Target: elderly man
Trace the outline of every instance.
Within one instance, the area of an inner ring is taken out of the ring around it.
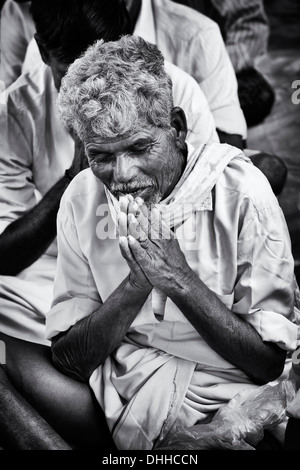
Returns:
[[[58,262],[54,288],[54,301],[46,320],[47,334],[52,343],[53,361],[62,372],[76,379],[89,383],[104,412],[117,449],[151,449],[156,447],[176,424],[190,426],[210,418],[219,407],[237,393],[286,376],[288,365],[285,354],[297,345],[298,327],[294,322],[293,261],[288,233],[282,212],[267,180],[237,148],[217,143],[194,148],[186,142],[187,127],[184,111],[173,105],[171,80],[165,70],[163,58],[157,48],[139,37],[124,36],[117,42],[97,42],[69,68],[59,93],[59,108],[64,125],[83,141],[90,168],[77,175],[64,194],[58,215]]]
[[[61,197],[73,177],[88,164],[80,141],[64,129],[59,120],[56,101],[61,78],[65,74],[67,67],[97,39],[116,40],[123,34],[131,33],[131,26],[126,8],[122,0],[33,0],[31,6],[36,32],[35,40],[41,52],[44,62],[38,63],[25,73],[0,96],[0,314],[0,340],[5,343],[7,360],[6,371],[14,385],[42,415],[45,420],[72,445],[90,447],[99,442],[98,407],[88,387],[72,380],[57,371],[51,362],[50,343],[45,336],[45,316],[51,305],[54,274],[56,267],[57,248],[56,243],[56,217]],[[195,80],[172,64],[166,64],[173,81],[174,101],[186,111],[189,121],[188,138],[192,143],[218,141],[214,121],[206,100]],[[13,421],[5,418],[6,406],[0,407],[0,425],[5,422],[12,428]]]
[[[226,35],[226,44],[223,39],[219,24],[206,15],[206,7],[209,2],[205,1],[204,14],[200,13],[204,3],[197,0],[195,10],[181,4],[194,2],[173,2],[169,0],[125,0],[134,28],[134,33],[157,46],[167,60],[175,64],[191,75],[198,82],[206,97],[214,117],[220,141],[241,148],[252,161],[267,177],[275,194],[279,195],[283,189],[287,176],[287,167],[281,158],[273,154],[247,148],[246,136],[247,120],[251,123],[261,121],[269,112],[274,100],[274,94],[269,85],[254,69],[242,70],[237,81],[234,67],[237,63],[231,51],[233,37],[230,33]],[[267,21],[259,0],[245,2],[228,0],[216,0],[212,3],[227,17],[220,22],[226,27],[238,30],[233,41],[237,43],[239,63],[242,57],[244,63],[248,59],[243,42],[247,38],[250,49],[256,49],[250,40],[249,25],[249,18],[263,22]],[[267,25],[261,23],[259,41],[265,42]],[[245,30],[242,35],[241,29]],[[233,47],[236,50],[236,43]]]
[[[238,83],[218,25],[213,21],[200,13],[192,10],[183,5],[176,4],[168,0],[125,0],[133,27],[133,33],[158,46],[167,61],[176,65],[189,74],[196,80],[205,96],[213,117],[220,141],[242,148],[246,146],[247,128],[246,121],[239,102],[238,93]],[[1,59],[0,74],[0,79],[8,84],[17,78],[16,71],[22,68],[22,72],[28,72],[37,67],[43,67],[41,63],[41,56],[35,40],[31,40],[26,51],[21,47],[23,52],[22,61],[20,61],[18,42],[27,44],[28,40],[28,32],[33,31],[35,26],[22,1],[20,6],[15,0],[7,0],[2,13],[3,32],[1,42],[5,45]],[[245,153],[251,158],[253,163],[267,176],[275,194],[279,195],[283,188],[287,177],[287,167],[279,157],[257,150],[245,149]],[[44,23],[47,31],[47,24],[51,19],[53,24],[62,24],[59,20],[53,19],[51,13],[53,8],[51,0],[40,0],[40,8],[48,18]],[[206,106],[201,98],[194,98],[194,108]],[[82,8],[93,6],[95,0],[86,0],[80,4]],[[97,1],[98,7],[106,8],[104,3]],[[70,1],[70,11],[74,2]],[[193,126],[193,122],[189,120],[189,125]],[[178,29],[182,32],[178,36]]]

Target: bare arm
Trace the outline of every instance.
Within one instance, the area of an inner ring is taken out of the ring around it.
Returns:
[[[134,260],[128,260],[130,273],[117,288],[97,310],[75,323],[72,327],[56,336],[52,340],[52,355],[55,366],[67,375],[81,381],[88,380],[93,371],[105,360],[120,343],[126,334],[131,324],[141,309],[152,289],[151,285],[138,265]],[[130,224],[127,225],[127,212],[131,210],[126,199],[119,220],[119,233],[126,233],[131,230]],[[123,244],[124,236],[120,241],[120,250],[125,259],[129,258],[128,247]],[[69,246],[69,241],[64,245],[60,244],[61,248],[67,250]],[[71,256],[73,252],[67,252],[67,256]],[[63,238],[59,232],[60,241]]]
[[[102,305],[97,311],[79,321],[67,331],[53,338],[52,343],[52,355],[55,366],[64,373],[69,376],[81,381],[87,381],[95,369],[105,361],[105,360],[120,343],[126,334],[128,329],[146,300],[151,290],[150,286],[146,288],[141,289],[135,286],[128,276]]]
[[[194,327],[214,350],[228,361],[246,373],[255,383],[264,384],[277,378],[282,372],[286,355],[285,351],[273,343],[264,343],[255,329],[241,317],[229,310],[209,288],[197,277],[193,271],[189,270],[182,278],[179,286],[175,287],[175,283],[167,288],[166,293],[180,309]]]
[[[56,235],[56,218],[61,198],[70,181],[66,176],[63,176],[46,194],[43,198],[37,205],[7,227],[0,236],[0,274],[5,275],[15,275],[32,264],[43,254],[54,239]],[[81,144],[77,141],[75,148],[75,153],[72,165],[68,171],[71,179],[80,171],[87,166],[86,158],[83,152]]]
[[[256,330],[239,316],[227,308],[219,299],[199,278],[188,265],[184,256],[174,235],[171,233],[169,239],[161,239],[156,233],[156,238],[152,240],[148,235],[144,217],[141,212],[135,223],[140,226],[141,237],[137,240],[132,237],[128,237],[128,243],[133,257],[138,263],[153,286],[165,292],[173,301],[199,333],[215,351],[228,361],[240,369],[259,385],[277,378],[281,373],[284,365],[285,352],[275,344],[263,342]]]

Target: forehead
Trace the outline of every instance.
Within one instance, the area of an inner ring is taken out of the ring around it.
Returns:
[[[92,136],[88,137],[85,141],[85,145],[87,149],[91,148],[116,150],[120,148],[126,148],[139,143],[149,143],[154,142],[162,131],[160,128],[152,126],[150,127],[135,131],[129,134],[124,135],[105,139],[98,136]]]

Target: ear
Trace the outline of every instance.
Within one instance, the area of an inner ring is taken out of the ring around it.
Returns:
[[[187,125],[186,116],[182,108],[178,107],[174,107],[171,112],[171,125],[174,130],[175,128],[176,134],[176,143],[178,147],[179,148],[183,149],[186,145]]]
[[[41,42],[37,33],[35,33],[34,36],[35,39],[37,44],[43,61],[46,65],[50,65],[50,57],[48,52],[45,48]]]

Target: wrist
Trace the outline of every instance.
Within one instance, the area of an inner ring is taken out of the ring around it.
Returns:
[[[179,295],[187,294],[191,290],[192,290],[195,283],[195,278],[196,276],[193,270],[187,265],[184,269],[179,268],[175,270],[172,274],[172,276],[164,286],[161,285],[161,290],[165,292],[168,297],[172,297],[174,295],[181,294]]]
[[[150,293],[152,289],[152,287],[151,283],[147,280],[142,281],[138,281],[136,277],[130,274],[129,274],[127,279],[129,288],[132,292],[133,289],[135,295],[136,295],[141,292],[142,296],[147,295],[147,297]]]

